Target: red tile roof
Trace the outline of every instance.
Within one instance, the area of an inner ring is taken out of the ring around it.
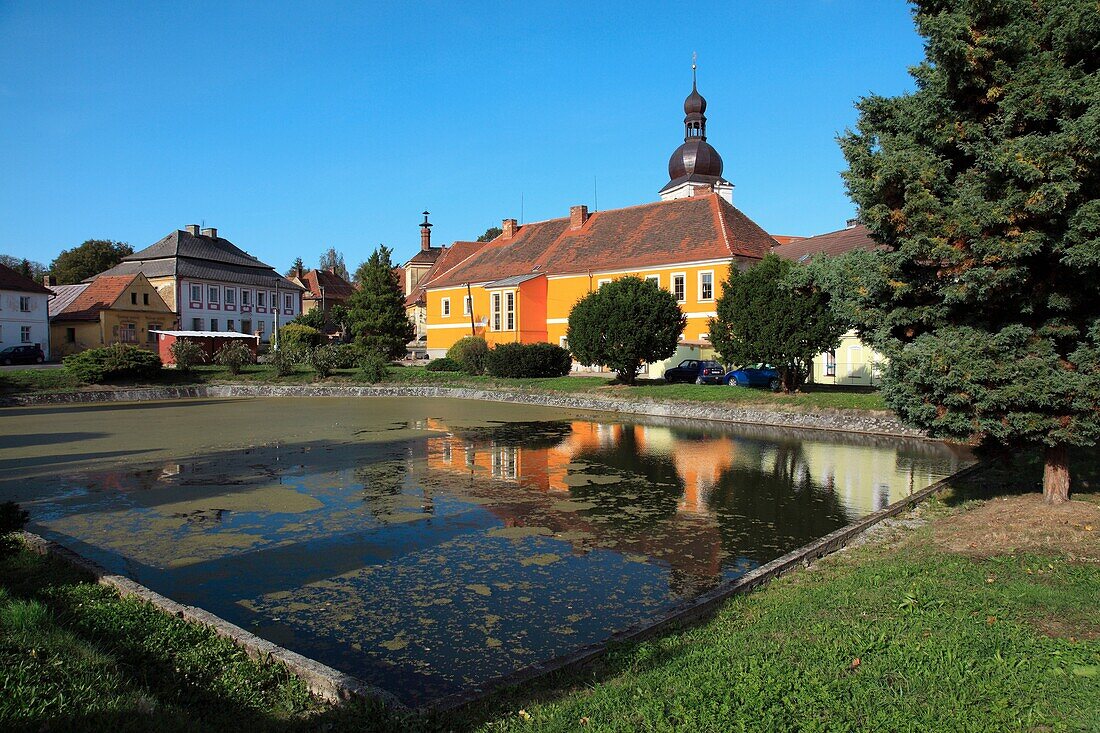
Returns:
[[[25,276],[13,269],[4,265],[0,264],[0,290],[5,290],[32,293],[53,295],[53,292],[41,284],[32,279]]]
[[[301,284],[309,291],[302,296],[306,300],[321,300],[321,287],[324,287],[324,296],[326,300],[345,301],[354,293],[354,286],[338,275],[327,270],[314,269],[306,272],[301,276]]]
[[[693,197],[658,202],[632,207],[593,213],[582,227],[571,229],[569,217],[522,225],[510,240],[499,236],[473,256],[430,283],[427,287],[452,287],[466,282],[480,283],[533,272],[545,274],[566,274],[657,266],[738,257],[760,259],[776,244],[767,233],[741,212],[715,193]]]
[[[782,245],[805,239],[805,237],[793,235],[773,235],[770,236],[775,240],[778,245]]]
[[[103,275],[93,281],[63,310],[55,315],[55,319],[64,321],[79,320],[98,320],[101,311],[110,307],[135,279],[138,275]]]
[[[487,242],[456,241],[444,249],[432,267],[421,279],[417,285],[406,298],[405,305],[409,307],[416,304],[422,300],[427,287],[435,280],[440,278],[448,272],[487,246]]]
[[[774,247],[773,252],[786,259],[797,261],[807,260],[817,255],[838,256],[854,250],[869,251],[886,249],[886,246],[875,242],[864,225],[856,224],[848,228],[799,240]]]

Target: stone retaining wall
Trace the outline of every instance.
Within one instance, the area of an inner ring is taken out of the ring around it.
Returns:
[[[598,395],[422,385],[347,386],[343,385],[240,385],[165,387],[34,394],[6,398],[2,404],[27,406],[53,404],[102,402],[133,402],[185,398],[277,397],[437,397],[538,405],[550,407],[696,420],[729,422],[791,428],[814,429],[915,438],[924,437],[921,431],[904,425],[893,413],[882,411],[842,410],[835,409],[811,411],[789,410],[761,406],[717,405],[695,402],[634,400]]]

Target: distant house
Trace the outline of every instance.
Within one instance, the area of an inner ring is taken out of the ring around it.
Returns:
[[[423,211],[424,221],[419,225],[421,237],[420,248],[413,257],[400,266],[394,268],[394,273],[401,284],[403,293],[406,297],[406,313],[416,330],[414,343],[426,342],[426,318],[425,303],[423,299],[423,279],[435,264],[446,248],[431,246],[431,224],[428,219],[430,212]]]
[[[49,304],[51,339],[57,357],[118,343],[127,344],[156,351],[155,330],[174,327],[177,317],[144,273],[130,275],[103,275],[91,282],[53,287],[57,295]]]
[[[426,292],[431,283],[438,279],[486,246],[487,242],[456,241],[447,247],[443,247],[430,268],[418,277],[417,283],[411,292],[406,294],[405,306],[407,314],[416,327],[417,331],[416,340],[426,345],[427,331]],[[464,304],[462,313],[467,317],[465,324],[469,325],[470,310]]]
[[[269,341],[276,326],[284,324],[301,313],[304,287],[280,275],[271,267],[218,235],[217,229],[188,225],[185,229],[172,232],[151,246],[126,257],[119,265],[89,280],[106,276],[144,274],[178,317],[180,327],[193,331],[234,332],[259,335],[262,341]]]
[[[850,330],[842,337],[840,345],[835,349],[814,358],[810,380],[819,384],[856,385],[879,385],[881,372],[885,357],[860,340],[854,330]],[[816,257],[838,256],[853,251],[873,251],[887,249],[884,245],[874,241],[864,225],[852,221],[845,229],[791,241],[773,248],[773,252],[786,259],[801,263],[805,263]]]
[[[292,273],[288,279],[303,287],[304,291],[302,298],[302,312],[307,313],[319,308],[327,315],[330,309],[335,305],[342,305],[346,306],[351,296],[355,291],[355,287],[331,269],[316,269],[303,272],[299,270]]]
[[[0,264],[0,349],[22,345],[39,345],[47,359],[51,358],[48,309],[47,301],[54,295],[50,289],[6,266]]]

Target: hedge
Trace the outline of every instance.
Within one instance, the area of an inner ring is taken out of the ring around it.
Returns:
[[[510,343],[497,345],[489,351],[487,365],[489,374],[496,377],[522,378],[553,377],[565,376],[571,372],[572,358],[567,350],[556,345],[545,343],[536,343],[528,344]]]

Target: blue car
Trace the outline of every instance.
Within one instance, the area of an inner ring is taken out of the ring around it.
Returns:
[[[725,376],[724,383],[730,386],[759,387],[764,387],[774,391],[779,390],[782,385],[780,371],[771,365],[761,363],[729,371]]]

